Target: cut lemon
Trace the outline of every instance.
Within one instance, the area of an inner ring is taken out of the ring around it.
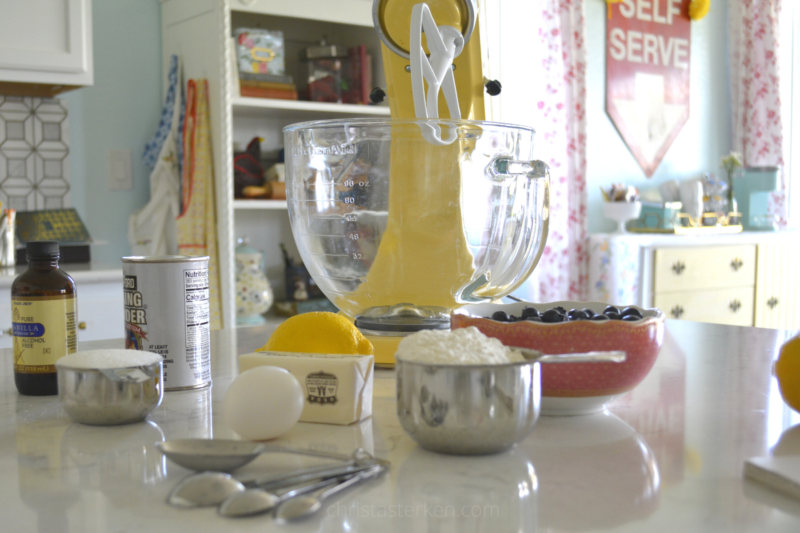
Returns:
[[[353,323],[344,316],[328,312],[312,312],[294,316],[282,323],[273,333],[265,345],[257,351],[277,351],[301,353],[323,353],[357,355],[373,355],[373,347],[369,340],[363,336]]]

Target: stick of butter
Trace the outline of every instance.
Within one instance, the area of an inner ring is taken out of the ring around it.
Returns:
[[[357,422],[372,415],[373,380],[373,356],[360,356],[263,351],[239,356],[239,371],[243,372],[257,366],[267,365],[281,367],[293,374],[304,390],[305,402],[300,421],[345,425]]]

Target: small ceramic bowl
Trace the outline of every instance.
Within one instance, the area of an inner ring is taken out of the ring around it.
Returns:
[[[562,415],[585,414],[601,411],[607,404],[637,386],[653,367],[662,344],[664,333],[664,315],[659,309],[645,309],[633,306],[641,312],[643,319],[633,322],[614,320],[599,322],[586,320],[556,323],[546,323],[526,321],[500,322],[487,318],[497,311],[504,311],[509,315],[520,316],[524,307],[534,307],[540,312],[559,306],[568,309],[589,309],[600,314],[610,303],[564,301],[539,304],[520,302],[509,304],[479,304],[464,306],[451,315],[451,329],[474,326],[486,335],[498,339],[506,345],[534,349],[546,354],[575,353],[595,351],[620,350],[626,352],[626,362],[620,363],[542,364],[542,415]]]

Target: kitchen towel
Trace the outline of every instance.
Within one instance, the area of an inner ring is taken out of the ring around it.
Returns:
[[[208,84],[206,79],[189,80],[187,90],[187,111],[183,137],[185,161],[184,160],[182,188],[183,194],[182,211],[177,220],[178,242],[179,253],[183,255],[198,256],[209,256],[210,328],[219,330],[222,326],[221,311],[219,265],[217,250],[216,218],[210,121],[208,107]]]
[[[128,239],[133,255],[149,256],[158,255],[176,255],[178,251],[177,230],[175,221],[180,212],[180,197],[182,146],[180,131],[185,105],[180,80],[180,58],[173,54],[169,76],[169,88],[162,112],[160,124],[155,136],[147,145],[145,149],[144,159],[147,164],[154,167],[150,177],[150,201],[142,208],[132,214],[129,218]]]

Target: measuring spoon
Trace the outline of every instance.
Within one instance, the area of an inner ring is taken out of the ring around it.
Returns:
[[[272,510],[283,501],[290,498],[332,486],[353,476],[351,475],[342,477],[326,479],[288,492],[280,496],[268,491],[258,488],[253,488],[230,495],[219,507],[218,512],[221,516],[230,517],[245,517],[254,516],[266,513]]]
[[[526,360],[544,363],[564,363],[587,362],[614,362],[619,363],[626,361],[626,352],[622,351],[596,351],[581,353],[549,354],[543,354],[536,350],[512,346],[511,349],[519,351]]]
[[[174,439],[156,443],[156,448],[173,462],[186,468],[198,471],[208,471],[231,472],[249,463],[261,454],[270,452],[279,453],[287,453],[347,461],[351,460],[351,456],[278,446],[267,446],[261,443],[245,441],[221,439]]]
[[[170,493],[167,499],[167,503],[175,507],[186,508],[204,507],[217,505],[231,495],[245,490],[245,486],[239,481],[229,474],[218,472],[203,472],[191,475],[179,482]]]
[[[274,510],[274,517],[277,523],[282,524],[302,519],[312,515],[321,509],[323,501],[347,489],[365,481],[379,476],[388,470],[387,466],[379,464],[352,476],[345,481],[314,495],[300,495],[282,500]]]
[[[204,472],[191,475],[180,481],[170,493],[166,502],[174,506],[184,508],[215,506],[219,505],[234,493],[245,491],[247,487],[256,487],[268,490],[286,487],[321,478],[329,478],[359,472],[377,464],[387,464],[376,459],[363,449],[357,449],[346,463],[339,465],[321,465],[299,470],[293,472],[276,474],[248,482],[246,485],[230,475],[222,472]]]

